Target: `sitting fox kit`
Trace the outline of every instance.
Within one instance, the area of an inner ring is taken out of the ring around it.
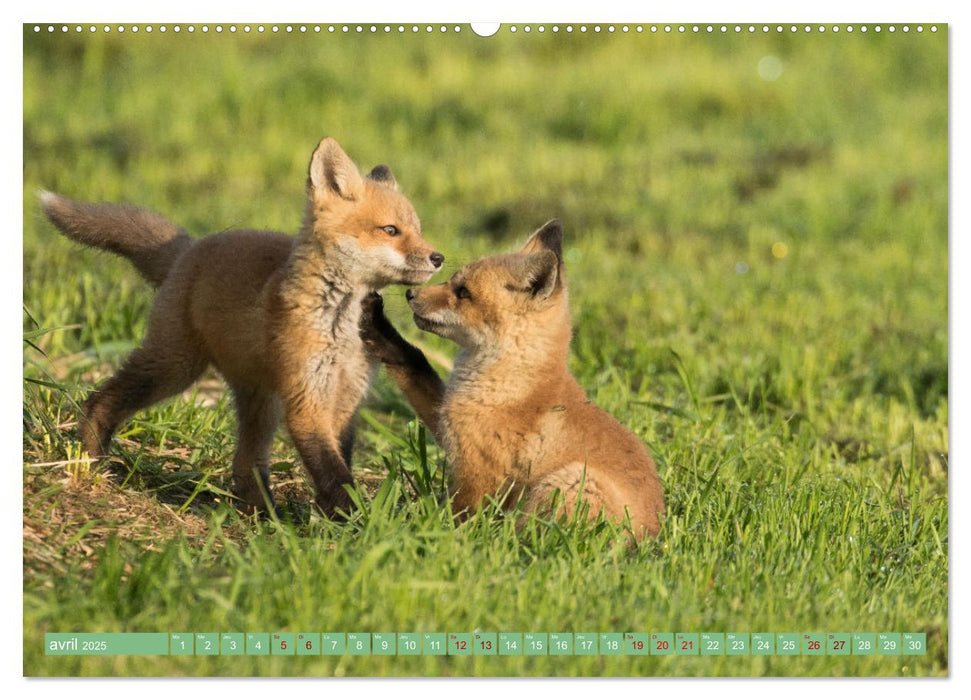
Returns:
[[[367,327],[365,342],[386,363],[389,372],[444,449],[453,470],[452,500],[456,512],[476,509],[486,496],[521,498],[525,509],[547,513],[554,493],[559,493],[561,512],[573,513],[581,499],[589,505],[588,517],[596,517],[601,511],[616,522],[629,516],[635,538],[657,534],[664,503],[656,467],[643,443],[611,416],[591,403],[567,368],[571,329],[562,253],[562,226],[555,219],[538,230],[518,253],[489,257],[465,266],[445,283],[405,293],[418,327],[456,342],[462,349],[446,387],[419,351],[402,339],[377,308],[369,311],[376,319]]]
[[[335,140],[327,138],[315,149],[309,167],[306,214],[299,237],[258,230],[233,230],[195,240],[160,215],[130,206],[78,203],[52,193],[40,194],[46,216],[70,239],[127,257],[157,291],[144,341],[112,376],[86,400],[78,435],[90,456],[106,455],[113,432],[136,411],[187,389],[211,363],[224,377],[232,390],[238,419],[238,445],[232,462],[235,492],[247,510],[258,511],[272,506],[269,479],[269,453],[281,416],[315,485],[317,505],[329,516],[352,505],[343,485],[353,483],[350,467],[355,415],[377,365],[366,355],[359,328],[365,296],[390,284],[420,285],[442,266],[444,258],[422,238],[419,220],[411,203],[400,193],[389,168],[378,165],[364,178]]]

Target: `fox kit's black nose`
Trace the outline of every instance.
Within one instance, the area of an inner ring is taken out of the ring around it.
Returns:
[[[416,294],[416,290],[412,288],[408,288],[410,289],[407,289],[405,295],[407,300],[410,301],[413,299]]]
[[[444,261],[444,255],[438,252],[433,252],[429,258],[433,265],[437,268],[441,267]]]

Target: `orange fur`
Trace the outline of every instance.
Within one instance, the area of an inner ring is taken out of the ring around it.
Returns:
[[[385,320],[371,325],[378,337],[366,336],[414,407],[446,451],[453,470],[452,500],[457,511],[476,509],[485,497],[508,493],[522,498],[526,510],[548,511],[553,495],[559,493],[559,512],[572,512],[583,500],[591,518],[601,513],[618,522],[629,516],[635,538],[657,534],[664,505],[662,488],[653,460],[640,440],[611,416],[590,402],[567,368],[571,329],[561,249],[562,228],[556,220],[538,230],[518,253],[490,257],[467,265],[447,282],[407,293],[417,326],[454,341],[463,347],[446,387],[417,350],[405,342]]]
[[[354,414],[370,383],[376,363],[367,356],[360,334],[362,302],[369,293],[390,284],[423,284],[445,260],[422,238],[419,219],[386,166],[377,166],[364,178],[334,139],[321,140],[310,161],[305,220],[298,238],[268,231],[240,230],[221,233],[196,241],[157,214],[132,207],[78,203],[48,192],[40,195],[45,212],[60,230],[78,242],[124,255],[158,288],[145,338],[119,371],[88,398],[79,431],[84,448],[93,456],[105,454],[114,430],[136,411],[188,388],[211,363],[222,373],[232,390],[237,410],[239,439],[233,462],[235,491],[248,510],[272,507],[269,480],[269,452],[275,430],[282,417],[315,484],[317,505],[327,514],[352,506],[343,485],[353,483],[350,468]]]

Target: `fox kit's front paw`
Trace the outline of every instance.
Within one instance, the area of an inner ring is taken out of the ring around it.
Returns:
[[[256,505],[240,498],[236,503],[237,509],[244,515],[250,517],[254,516],[260,519],[271,519],[280,517],[280,509],[272,500]]]
[[[243,479],[236,476],[233,492],[237,509],[247,516],[256,516],[260,518],[271,518],[275,515],[279,515],[278,509],[269,488],[268,480]]]
[[[342,486],[338,486],[329,492],[325,493],[318,493],[315,499],[315,503],[322,513],[329,519],[339,521],[346,520],[347,515],[351,514],[356,508],[354,503],[347,492]]]
[[[360,335],[364,344],[365,350],[369,357],[387,364],[401,364],[406,360],[405,350],[410,347],[386,317],[384,313],[383,300],[380,294],[373,292],[362,301],[362,312],[360,322]]]

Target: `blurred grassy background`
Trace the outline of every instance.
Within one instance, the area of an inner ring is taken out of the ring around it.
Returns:
[[[62,534],[60,575],[35,563],[25,542],[25,650],[38,633],[94,624],[99,615],[58,594],[58,579],[92,581],[106,572],[71,562],[89,535],[49,522],[51,487],[75,454],[73,406],[139,341],[152,295],[126,262],[72,246],[39,218],[33,192],[44,187],[81,199],[133,202],[160,211],[198,235],[245,225],[296,232],[302,218],[307,160],[320,137],[334,135],[363,169],[387,162],[422,217],[426,237],[446,254],[446,273],[483,254],[512,248],[550,217],[563,219],[575,336],[571,366],[594,400],[643,437],[655,454],[670,499],[662,554],[610,566],[683,593],[676,603],[662,594],[599,616],[548,592],[545,604],[524,593],[497,624],[525,627],[539,614],[605,631],[628,626],[764,624],[866,625],[928,630],[935,653],[907,667],[877,659],[832,667],[805,659],[782,668],[754,660],[741,673],[943,673],[947,667],[948,238],[947,34],[776,33],[714,35],[504,32],[487,39],[462,32],[293,34],[75,33],[24,32],[24,330],[33,345],[25,348],[25,507],[32,527]],[[234,432],[227,402],[214,398],[215,410],[180,400],[145,411],[121,437],[129,485],[200,515],[196,495],[225,491]],[[356,457],[359,467],[382,475],[411,414],[383,377],[376,387]],[[455,348],[413,328],[400,289],[387,290],[388,311],[406,335],[448,356]],[[474,624],[477,609],[495,609],[502,596],[450,611],[449,623]],[[280,439],[281,474],[300,483],[289,444]],[[605,572],[595,552],[586,552],[569,571]],[[95,672],[104,666],[60,667],[32,657],[29,668]],[[683,672],[735,674],[739,669],[711,662]],[[592,672],[585,666],[540,666],[547,673]],[[595,672],[641,672],[606,660]],[[169,602],[156,602],[155,618],[164,628]],[[801,585],[772,580],[773,573],[803,576]],[[440,551],[443,563],[464,551],[453,543]],[[377,661],[357,672],[400,672]],[[476,566],[488,568],[489,548],[481,542]],[[341,614],[362,620],[365,599]],[[367,557],[366,537],[345,545]],[[461,669],[436,665],[420,672],[455,673]],[[605,598],[620,590],[601,580]],[[402,626],[416,618],[387,613]],[[297,672],[286,661],[271,672]],[[96,518],[79,514],[77,529]]]
[[[597,324],[577,323],[583,353],[585,336],[636,319],[654,324],[601,360],[653,369],[629,350],[672,345],[666,333],[696,330],[746,344],[741,356],[765,353],[764,338],[810,340],[825,365],[832,353],[860,353],[877,341],[895,356],[854,381],[934,409],[946,372],[946,44],[942,36],[596,36],[502,36],[487,40],[471,35],[314,36],[36,35],[25,35],[25,303],[42,311],[31,295],[51,291],[48,274],[75,282],[43,259],[67,246],[50,228],[36,225],[33,189],[40,186],[88,199],[134,202],[158,209],[199,234],[236,226],[260,226],[295,232],[301,216],[306,163],[319,136],[334,135],[363,167],[388,161],[420,210],[428,237],[448,250],[450,266],[514,244],[549,217],[563,218],[569,235],[571,286]],[[743,307],[759,311],[732,328],[691,326],[712,314],[730,315]],[[708,374],[732,372],[738,351],[703,357]],[[116,288],[131,276],[125,263],[98,261],[116,267],[119,275],[91,283]],[[777,60],[782,74],[774,81],[760,79],[759,64]],[[118,341],[137,335],[145,314],[133,313],[134,328],[121,328]],[[800,336],[809,303],[818,336]],[[77,310],[63,307],[47,325],[67,324]],[[84,323],[79,341],[93,340],[100,324]],[[770,254],[777,241],[789,250],[781,261]],[[96,286],[98,305],[114,306]],[[610,294],[590,293],[608,283]]]

